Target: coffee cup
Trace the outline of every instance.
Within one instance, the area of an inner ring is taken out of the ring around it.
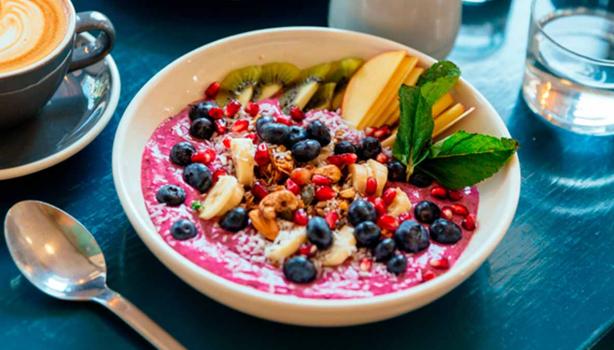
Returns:
[[[0,20],[10,24],[0,28],[0,128],[10,127],[37,115],[57,90],[67,73],[90,66],[103,59],[111,50],[115,41],[115,32],[112,24],[106,16],[96,11],[76,13],[73,6],[69,0],[7,0],[0,9]],[[74,42],[77,34],[93,30],[100,32],[94,40],[85,45],[76,47]]]

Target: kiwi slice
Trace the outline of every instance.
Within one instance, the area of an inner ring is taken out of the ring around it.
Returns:
[[[334,62],[329,62],[316,65],[305,69],[301,71],[298,81],[298,83],[284,93],[280,99],[280,105],[286,112],[293,106],[295,106],[302,110],[316,92],[322,82],[327,81],[327,79],[335,67]]]
[[[344,95],[346,90],[347,85],[342,87],[339,89],[336,85],[336,87],[338,91],[334,92],[334,95],[331,102],[331,108],[332,110],[336,110],[340,108],[343,100]]]
[[[350,79],[359,67],[363,64],[363,60],[359,58],[346,58],[339,61],[335,62],[335,68],[330,74],[327,81],[337,83],[339,87],[343,87]]]
[[[254,87],[258,84],[262,70],[260,66],[248,66],[246,67],[234,70],[227,74],[220,84],[220,90],[216,98],[216,102],[221,106],[225,105],[230,99],[237,99],[241,104],[246,105],[251,99],[254,91]]]
[[[330,109],[333,96],[337,83],[333,82],[325,83],[320,85],[316,92],[309,101],[306,108],[307,110],[316,109]]]
[[[256,101],[264,100],[273,96],[280,92],[285,86],[288,86],[295,82],[301,73],[300,69],[291,63],[277,62],[273,62],[261,66],[261,72],[259,84],[256,87],[253,99]]]

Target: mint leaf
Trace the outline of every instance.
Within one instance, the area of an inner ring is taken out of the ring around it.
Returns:
[[[429,157],[420,164],[420,170],[430,175],[445,187],[453,189],[457,189],[473,185],[495,174],[508,160],[514,153],[518,147],[518,141],[508,138],[497,138],[492,136],[470,133],[459,131],[431,146]]]
[[[399,90],[400,110],[400,118],[397,136],[395,143],[393,146],[393,156],[404,164],[413,163],[412,158],[414,143],[413,135],[416,123],[415,119],[419,101],[421,99],[419,88],[402,85]]]
[[[454,79],[456,76],[456,80],[460,77],[461,73],[460,69],[451,61],[439,61],[434,64],[421,75],[416,85],[420,87],[424,85],[429,82],[433,82],[442,78],[448,79],[449,78]]]

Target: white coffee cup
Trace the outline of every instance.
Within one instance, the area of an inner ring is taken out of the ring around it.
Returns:
[[[461,19],[462,7],[461,0],[330,0],[328,23],[330,27],[346,29],[373,34],[402,43],[419,50],[438,59],[446,57],[451,50],[459,30]]]

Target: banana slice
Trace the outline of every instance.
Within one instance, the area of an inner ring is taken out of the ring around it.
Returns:
[[[370,168],[365,165],[361,164],[351,164],[348,168],[352,178],[352,185],[356,191],[361,194],[365,193],[367,179],[370,175]]]
[[[388,209],[388,213],[394,216],[398,216],[411,210],[412,208],[412,204],[408,196],[404,191],[399,188],[395,188],[396,194],[394,200],[389,204]]]
[[[235,138],[231,140],[231,147],[232,157],[235,169],[236,176],[240,184],[250,186],[254,180],[254,170],[255,162],[254,158],[255,152],[255,148],[251,139],[245,138]]]
[[[296,252],[303,243],[307,241],[306,228],[303,226],[296,226],[292,228],[293,229],[280,231],[273,243],[265,248],[265,256],[271,261],[277,264],[283,264],[284,259]]]
[[[369,175],[375,178],[377,182],[377,186],[376,195],[381,197],[388,178],[388,170],[387,166],[372,159],[367,160],[367,166],[371,171]]]
[[[332,246],[327,250],[321,253],[318,258],[319,258],[323,266],[336,266],[341,264],[356,251],[356,240],[353,233],[353,228],[349,226],[343,226],[340,230],[333,233],[334,237]]]
[[[239,183],[235,176],[225,175],[224,176],[220,176],[217,182],[209,192],[205,199],[199,216],[203,219],[207,220],[217,216],[221,216],[231,209],[237,206],[242,200],[244,193],[243,187]]]

